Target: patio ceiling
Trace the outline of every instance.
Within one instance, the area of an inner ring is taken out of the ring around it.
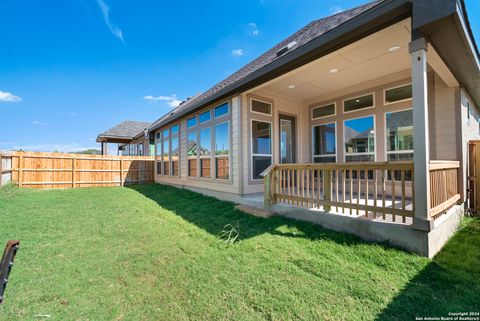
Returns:
[[[307,100],[339,90],[406,70],[410,69],[410,56],[407,48],[411,38],[411,19],[408,18],[361,40],[338,50],[333,53],[271,81],[261,86],[262,89],[281,94],[300,100]]]

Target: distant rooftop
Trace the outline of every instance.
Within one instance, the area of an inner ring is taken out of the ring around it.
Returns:
[[[99,134],[97,138],[97,142],[107,139],[133,139],[143,134],[145,129],[149,127],[152,124],[148,122],[143,122],[133,121],[127,120],[115,126],[104,132]]]

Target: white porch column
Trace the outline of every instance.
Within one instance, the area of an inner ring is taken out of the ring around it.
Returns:
[[[427,63],[426,59],[427,43],[425,38],[420,38],[411,42],[409,47],[411,56],[411,66],[413,94],[413,110],[414,152],[414,182],[415,214],[413,228],[429,231],[432,227],[432,223],[429,219],[430,197],[429,164],[430,160],[429,149],[429,132],[428,109]]]

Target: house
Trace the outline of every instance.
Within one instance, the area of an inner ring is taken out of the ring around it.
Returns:
[[[467,197],[467,143],[480,137],[479,116],[480,92],[479,53],[471,31],[464,2],[460,0],[378,0],[310,23],[207,91],[187,101],[152,124],[147,130],[155,137],[156,182],[184,187],[240,203],[261,206],[280,215],[314,222],[333,229],[350,232],[368,240],[385,241],[429,257],[438,252],[459,224]]]
[[[150,140],[146,130],[151,124],[147,122],[129,121],[127,120],[98,135],[96,141],[101,144],[101,155],[108,155],[108,144],[117,144],[117,155],[132,156],[146,156],[153,155],[153,151],[151,154]],[[152,151],[153,149],[153,143],[152,145]]]

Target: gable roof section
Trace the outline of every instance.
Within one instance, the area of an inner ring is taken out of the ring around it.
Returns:
[[[154,130],[176,120],[194,110],[204,107],[210,103],[214,102],[215,98],[221,94],[226,95],[235,93],[234,86],[242,82],[246,81],[248,77],[272,64],[293,53],[302,51],[302,48],[306,45],[358,16],[383,3],[390,3],[394,1],[390,0],[375,0],[368,3],[310,23],[273,47],[269,50],[214,86],[203,93],[185,102],[153,123],[149,130]],[[296,42],[295,46],[281,55],[277,55],[278,51],[292,42]],[[396,1],[402,4],[408,3],[408,1]]]
[[[97,142],[99,142],[102,138],[125,139],[133,139],[143,134],[145,129],[147,129],[152,123],[145,122],[131,121],[128,120],[121,123],[98,135]]]

